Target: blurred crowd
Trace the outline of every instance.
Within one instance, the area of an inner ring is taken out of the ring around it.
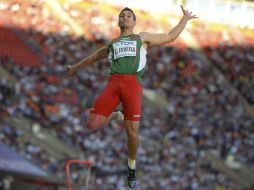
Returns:
[[[218,188],[225,189],[238,189],[237,185],[223,174],[213,168],[209,162],[203,158],[207,150],[216,150],[223,159],[232,154],[236,160],[253,168],[254,164],[254,152],[250,151],[254,146],[254,136],[253,131],[254,119],[246,113],[243,101],[236,91],[226,83],[225,77],[229,79],[233,85],[253,105],[253,76],[251,76],[253,60],[253,48],[244,46],[240,47],[222,45],[218,48],[210,48],[203,50],[207,55],[222,71],[223,75],[217,72],[213,65],[206,63],[202,58],[201,52],[190,48],[165,47],[148,49],[148,61],[144,77],[144,87],[151,89],[166,97],[169,103],[166,111],[143,105],[142,121],[140,131],[141,143],[138,155],[138,172],[139,180],[138,189],[168,189],[205,190]],[[114,122],[97,131],[91,131],[87,129],[84,122],[88,113],[87,109],[91,106],[96,96],[101,92],[109,77],[109,65],[107,60],[103,60],[84,70],[79,71],[74,77],[67,77],[65,71],[65,65],[75,63],[106,42],[108,37],[105,29],[93,28],[94,38],[92,42],[83,37],[75,37],[66,33],[71,30],[65,22],[60,22],[52,16],[50,11],[45,8],[42,1],[11,1],[0,4],[1,11],[5,11],[4,17],[17,29],[9,31],[22,39],[29,39],[27,46],[31,48],[37,56],[42,65],[27,66],[21,65],[14,55],[0,55],[0,65],[15,78],[14,88],[9,87],[7,78],[0,77],[0,116],[7,117],[23,116],[42,126],[52,133],[69,146],[80,150],[84,159],[95,161],[89,184],[91,190],[126,189],[126,167],[127,155],[126,138],[123,123]],[[45,150],[32,142],[22,139],[22,132],[5,123],[1,123],[1,142],[5,143],[14,148],[22,155],[44,169],[62,178],[65,178],[64,161],[53,157]],[[73,179],[79,184],[84,185],[84,181],[80,181],[79,175],[83,175],[81,168],[76,168],[72,174]],[[78,20],[81,24],[96,17],[95,10],[91,8],[84,16],[84,21]],[[73,18],[77,13],[73,10],[69,12]],[[94,25],[106,25],[97,20]],[[31,30],[24,30],[27,26]],[[110,17],[105,17],[112,21]]]
[[[241,92],[250,104],[254,105],[254,75],[253,77],[254,69],[254,50],[252,46],[238,45],[234,46],[226,44],[220,44],[218,48],[208,47],[205,50],[206,53],[210,60],[222,71],[225,76],[233,85],[237,89]]]
[[[0,123],[0,142],[5,144],[7,145],[13,150],[18,153],[33,164],[34,164],[38,166],[42,169],[52,174],[57,174],[59,173],[58,177],[63,177],[62,171],[64,167],[65,161],[61,161],[61,160],[53,157],[52,155],[48,154],[45,148],[40,147],[34,143],[32,139],[22,132],[22,130],[18,129],[15,127],[13,127],[5,122]]]

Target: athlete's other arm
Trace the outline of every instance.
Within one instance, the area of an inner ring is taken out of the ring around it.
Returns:
[[[72,75],[78,70],[87,66],[88,65],[89,65],[95,62],[107,57],[108,55],[108,47],[106,46],[104,46],[100,48],[91,54],[87,57],[86,57],[83,59],[78,63],[74,65],[68,65],[66,66],[67,72],[68,75]]]
[[[190,12],[187,10],[185,10],[181,5],[182,13],[183,11],[183,16],[177,25],[167,34],[153,34],[146,32],[139,33],[143,42],[149,46],[158,46],[163,45],[167,43],[175,41],[180,34],[182,32],[189,20],[193,19],[198,18],[197,16],[192,14],[192,12]]]

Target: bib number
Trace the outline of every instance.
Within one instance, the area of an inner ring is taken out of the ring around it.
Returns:
[[[135,41],[120,41],[118,42],[114,44],[113,43],[114,55],[114,60],[122,57],[129,56],[136,56],[136,54],[137,42]]]

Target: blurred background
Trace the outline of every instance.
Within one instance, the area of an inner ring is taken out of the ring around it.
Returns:
[[[126,6],[133,9],[137,17],[136,33],[144,31],[155,33],[167,33],[175,26],[182,16],[180,4],[200,17],[188,23],[187,27],[176,41],[163,47],[148,48],[147,64],[144,78],[144,99],[140,135],[141,140],[138,156],[138,190],[254,190],[254,34],[254,2],[241,0],[159,0],[153,1],[139,0],[5,0],[0,0],[0,190],[47,190],[66,189],[66,179],[65,164],[68,159],[91,160],[95,163],[90,174],[87,165],[72,165],[70,169],[74,190],[127,190],[126,177],[127,151],[125,130],[122,122],[113,122],[99,130],[93,132],[87,129],[84,122],[87,116],[87,110],[104,87],[109,77],[109,64],[107,60],[100,61],[70,77],[66,75],[64,65],[74,64],[119,34],[117,23],[119,11]]]

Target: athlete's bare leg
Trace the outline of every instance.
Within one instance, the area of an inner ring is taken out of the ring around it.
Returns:
[[[129,158],[132,160],[136,160],[136,156],[138,148],[139,142],[138,130],[139,128],[140,123],[139,121],[135,121],[125,120],[127,134],[128,140],[128,150]]]
[[[128,163],[128,174],[127,181],[130,188],[135,188],[136,186],[137,181],[136,174],[136,156],[139,144],[139,140],[138,131],[140,123],[139,121],[135,121],[125,120],[126,128],[128,139],[128,144],[127,142],[128,148],[128,156],[129,154]]]
[[[104,116],[98,114],[90,113],[89,115],[86,123],[87,127],[93,130],[97,129],[108,123],[113,120],[122,120],[123,115],[122,114],[121,112],[112,112],[112,114],[107,118]]]

